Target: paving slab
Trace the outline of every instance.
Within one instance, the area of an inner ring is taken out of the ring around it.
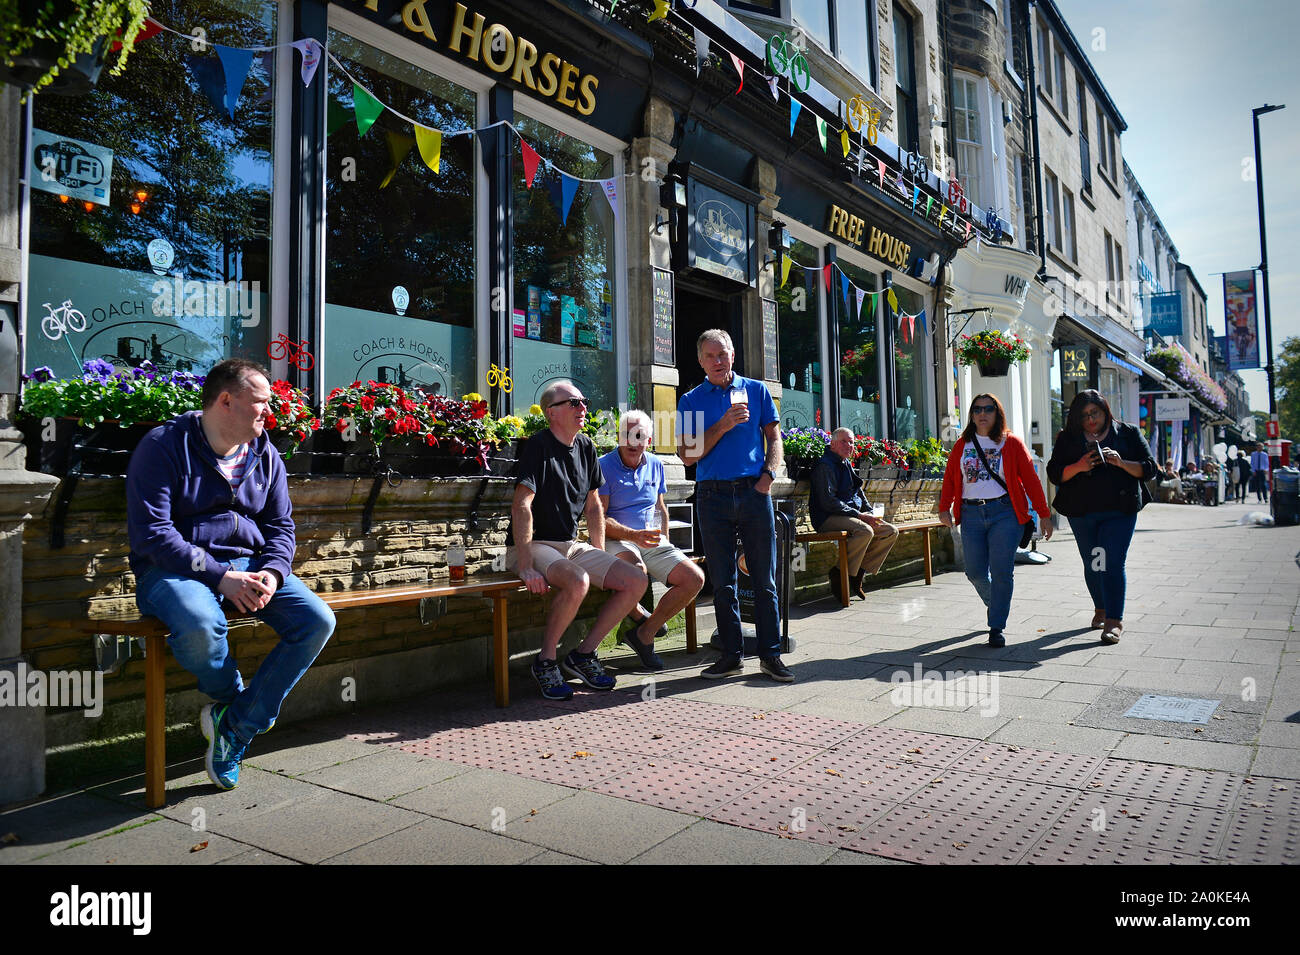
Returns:
[[[39,865],[211,865],[232,859],[247,850],[247,845],[214,833],[194,831],[192,826],[161,817],[153,817],[137,824],[91,840],[76,843],[33,860]]]
[[[73,793],[0,813],[0,836],[10,837],[0,843],[0,865],[26,862],[64,848],[73,843],[96,839],[125,826],[162,818],[150,813],[144,814],[117,801],[86,793]]]
[[[693,823],[696,817],[633,803],[596,793],[580,792],[569,798],[543,808],[522,827],[516,837],[534,845],[597,862],[610,864],[627,862]]]
[[[1252,747],[1247,744],[1236,744],[1207,742],[1146,736],[1129,735],[1125,737],[1111,753],[1117,757],[1159,763],[1167,763],[1184,766],[1244,773],[1251,768]]]
[[[439,819],[426,818],[417,823],[326,859],[324,865],[372,864],[446,864],[467,865],[490,864],[519,864],[539,854],[541,850],[534,845],[501,835]]]
[[[387,801],[421,788],[471,771],[468,766],[430,758],[412,757],[395,749],[385,749],[368,755],[302,774],[298,777],[311,783],[379,801]]]
[[[805,865],[822,864],[835,854],[835,850],[829,847],[705,820],[700,820],[631,860],[632,864],[643,865],[669,864],[732,865]]]

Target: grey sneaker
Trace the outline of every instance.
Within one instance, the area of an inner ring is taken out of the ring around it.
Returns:
[[[571,651],[561,663],[561,667],[566,674],[578,679],[590,688],[605,691],[612,690],[616,684],[616,679],[605,671],[598,658],[593,654],[588,657],[579,657],[576,651]]]
[[[539,659],[529,668],[545,699],[565,701],[571,699],[573,695],[573,690],[564,679],[555,661],[543,661]]]

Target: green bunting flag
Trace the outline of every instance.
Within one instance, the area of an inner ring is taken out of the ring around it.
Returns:
[[[345,124],[353,120],[353,111],[331,96],[327,104],[327,137],[332,135]]]
[[[817,125],[818,134],[821,146],[824,152],[827,151],[827,124],[822,118],[818,117],[816,121]]]
[[[354,111],[358,128],[358,137],[363,136],[384,111],[384,105],[358,84],[354,83]]]

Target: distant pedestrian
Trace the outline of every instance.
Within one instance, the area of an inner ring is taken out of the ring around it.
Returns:
[[[1139,428],[1114,420],[1107,400],[1095,389],[1079,392],[1070,407],[1064,429],[1057,435],[1047,470],[1048,479],[1059,487],[1053,506],[1068,518],[1084,567],[1085,581],[1094,604],[1093,629],[1103,628],[1102,641],[1111,644],[1120,642],[1126,590],[1125,560],[1135,527],[1137,513],[1151,498],[1145,483],[1156,475],[1158,467]]]
[[[1244,451],[1239,451],[1237,457],[1232,463],[1230,474],[1234,482],[1234,499],[1244,503],[1252,469]]]
[[[1252,469],[1252,475],[1251,486],[1257,496],[1257,502],[1268,503],[1268,479],[1270,467],[1269,455],[1265,452],[1263,443],[1257,443],[1250,457],[1250,465]]]
[[[1029,520],[1029,503],[1040,517],[1044,539],[1050,539],[1052,532],[1047,501],[1024,443],[1007,430],[1004,408],[995,396],[984,394],[974,397],[967,426],[949,454],[940,497],[940,521],[947,526],[959,525],[967,576],[986,606],[990,646],[1005,647],[1004,631],[1011,605],[1015,554],[1022,535],[1022,525]]]

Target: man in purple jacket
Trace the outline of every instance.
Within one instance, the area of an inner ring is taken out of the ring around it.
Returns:
[[[291,572],[296,540],[283,462],[264,431],[271,394],[267,373],[254,362],[232,358],[212,368],[202,389],[202,411],[183,414],[147,434],[133,456],[127,473],[128,527],[131,566],[136,576],[138,607],[163,621],[171,632],[168,642],[177,661],[197,677],[199,689],[215,700],[200,710],[200,725],[208,743],[205,768],[216,787],[225,790],[237,786],[241,762],[252,737],[271,728],[287,695],[312,664],[334,630],[334,613]],[[246,687],[229,649],[225,604],[267,622],[281,637]]]

